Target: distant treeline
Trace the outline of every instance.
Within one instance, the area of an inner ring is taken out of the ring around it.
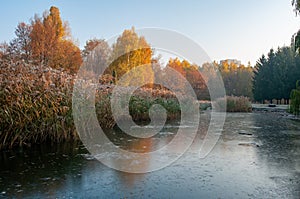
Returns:
[[[72,41],[69,24],[60,18],[60,13],[59,9],[51,6],[50,10],[45,12],[42,17],[35,16],[28,24],[24,22],[19,23],[15,31],[16,37],[8,43],[2,43],[0,46],[0,60],[10,62],[23,61],[32,65],[45,65],[55,69],[62,69],[69,73],[76,73],[83,62],[87,65],[94,65],[97,61],[97,66],[90,69],[99,74],[102,72],[109,81],[104,83],[115,83],[127,72],[133,68],[140,65],[155,63],[161,66],[155,78],[153,70],[149,68],[145,71],[141,73],[152,81],[156,78],[163,78],[164,70],[165,66],[161,65],[159,57],[154,57],[154,52],[144,37],[139,37],[135,32],[134,28],[124,31],[122,35],[117,39],[116,43],[111,46],[103,39],[89,39],[81,52],[77,45]],[[203,66],[198,66],[185,60],[180,61],[177,57],[169,60],[166,66],[171,67],[181,73],[195,90],[196,94],[199,99],[209,99],[209,95],[206,84],[210,81],[213,81],[214,75],[206,77],[200,72],[218,69],[221,71],[226,89],[227,95],[246,96],[252,98],[252,67],[231,63],[223,62],[219,65],[217,62],[204,64]],[[108,63],[110,67],[106,67]]]
[[[300,63],[298,45],[299,37],[297,32],[290,47],[285,47],[279,48],[275,52],[272,48],[267,56],[262,55],[253,69],[249,62],[247,66],[235,62],[227,61],[208,63],[199,66],[186,60],[181,60],[175,57],[170,59],[166,65],[162,65],[159,57],[154,57],[154,51],[144,37],[137,35],[134,28],[124,31],[111,47],[104,39],[93,38],[87,41],[82,51],[73,41],[68,23],[61,20],[59,8],[51,7],[50,10],[45,12],[42,17],[35,16],[28,24],[24,22],[19,23],[15,31],[15,38],[8,43],[3,42],[0,46],[0,58],[3,62],[12,62],[23,61],[29,66],[45,65],[55,69],[61,69],[68,73],[75,74],[83,62],[91,71],[102,75],[102,83],[109,84],[115,84],[123,75],[137,66],[154,63],[160,67],[155,69],[150,67],[136,74],[127,84],[131,84],[135,81],[139,81],[138,77],[142,76],[153,82],[158,78],[165,78],[165,67],[170,67],[181,73],[184,77],[194,89],[198,99],[209,99],[209,92],[207,88],[208,82],[213,82],[215,77],[215,70],[219,70],[224,82],[226,94],[230,96],[246,96],[253,100],[264,102],[265,100],[282,99],[289,100],[291,90],[295,88],[296,81],[300,79]],[[185,86],[183,82],[176,82],[178,87]]]

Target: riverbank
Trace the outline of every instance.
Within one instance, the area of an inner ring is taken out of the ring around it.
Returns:
[[[253,111],[262,112],[287,112],[289,109],[289,105],[277,105],[261,104],[252,104],[252,109]]]
[[[265,114],[275,115],[279,117],[288,119],[296,121],[300,121],[300,117],[293,114],[289,113],[289,105],[282,105],[270,106],[267,104],[252,104],[252,111],[256,113],[260,113]]]
[[[34,66],[21,62],[6,62],[0,61],[0,139],[0,150],[20,146],[28,146],[38,143],[43,143],[47,141],[54,142],[75,141],[79,139],[74,125],[72,113],[72,96],[74,81],[76,76],[65,72],[61,70],[53,69],[44,65]],[[135,91],[130,101],[129,106],[130,114],[135,121],[149,121],[149,108],[155,103],[164,107],[167,111],[167,119],[172,119],[180,117],[181,111],[179,103],[174,93],[166,89],[154,89],[145,87]],[[112,128],[116,125],[110,109],[110,97],[113,89],[113,85],[103,85],[99,84],[96,94],[95,108],[99,123],[102,128]],[[194,106],[188,106],[185,108],[191,108]]]
[[[23,62],[10,63],[0,62],[0,132],[0,150],[20,146],[26,146],[30,147],[33,144],[39,144],[47,142],[52,142],[56,143],[79,140],[73,120],[72,111],[72,98],[73,86],[76,76],[65,72],[61,70],[57,70],[43,65],[39,66],[32,66]],[[149,115],[149,109],[154,104],[158,104],[164,107],[167,111],[167,120],[180,118],[181,114],[181,107],[174,93],[166,89],[158,89],[147,87],[143,87],[135,91],[129,103],[129,109],[130,115],[135,122],[146,122],[150,120]],[[96,108],[96,114],[101,128],[112,129],[116,124],[111,112],[110,105],[110,98],[114,85],[110,84],[104,85],[100,83],[97,87],[95,106]],[[248,98],[231,96],[227,98],[227,111],[232,112],[247,112],[251,111]],[[194,109],[193,102],[187,98],[184,109]],[[277,108],[256,107],[255,111],[268,111],[277,110]],[[205,110],[210,106],[209,102],[199,103],[200,109]],[[224,99],[220,99],[218,103],[220,110],[223,110]],[[120,103],[124,100],[120,98]],[[132,119],[127,117],[123,119]],[[126,92],[126,87],[123,91]]]

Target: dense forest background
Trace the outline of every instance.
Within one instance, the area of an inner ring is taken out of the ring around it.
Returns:
[[[204,74],[210,74],[209,71],[219,70],[222,75],[227,95],[240,96],[245,96],[254,101],[261,102],[267,100],[272,103],[274,99],[279,103],[288,103],[291,91],[295,88],[296,82],[300,78],[299,37],[299,32],[292,36],[292,41],[290,46],[278,47],[278,50],[271,49],[267,55],[262,55],[254,66],[249,63],[246,65],[228,60],[223,60],[219,62],[206,63],[201,66],[189,62],[175,57],[170,59],[166,65],[162,65],[159,57],[154,57],[154,53],[150,45],[144,37],[137,35],[134,28],[126,30],[111,47],[104,39],[93,38],[87,41],[84,49],[80,50],[78,46],[73,40],[68,22],[61,19],[59,8],[52,6],[49,11],[45,11],[42,17],[36,15],[31,19],[29,23],[22,22],[18,24],[15,30],[15,38],[8,43],[4,42],[0,44],[0,56],[1,64],[21,62],[25,63],[27,67],[45,65],[71,74],[75,74],[83,62],[88,63],[96,60],[98,67],[93,67],[94,72],[103,74],[99,81],[104,84],[114,84],[127,72],[136,66],[154,63],[159,66],[159,76],[154,76],[153,68],[150,68],[143,72],[147,74],[149,79],[159,78],[163,78],[165,68],[170,67],[181,73],[188,81],[194,89],[199,100],[209,100],[209,93],[206,86],[209,81],[214,81],[213,73],[205,76]],[[295,13],[299,13],[299,5],[298,1],[292,1],[295,8]],[[176,83],[180,86],[181,82]]]

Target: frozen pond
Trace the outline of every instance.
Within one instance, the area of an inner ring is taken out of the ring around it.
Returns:
[[[0,198],[20,197],[25,198],[121,198],[296,198],[300,198],[300,122],[291,120],[272,113],[228,113],[223,132],[217,144],[209,155],[201,160],[198,155],[199,147],[199,142],[203,137],[203,132],[207,127],[206,112],[201,117],[201,128],[193,144],[188,152],[178,160],[166,168],[157,171],[144,174],[133,174],[117,171],[107,167],[90,157],[82,144],[76,144],[50,145],[30,148],[30,150],[17,150],[0,152]],[[109,132],[110,139],[117,145],[126,149],[145,152],[150,151],[161,144],[169,142],[173,137],[177,129],[176,122],[169,125],[157,136],[147,139],[133,139],[118,132]]]

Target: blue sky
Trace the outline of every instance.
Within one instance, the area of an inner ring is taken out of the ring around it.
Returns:
[[[239,0],[210,0],[176,1],[167,0],[161,1],[157,0],[145,1],[132,0],[124,1],[102,1],[92,0],[88,1],[54,0],[50,1],[26,0],[6,0],[1,2],[0,13],[1,22],[0,41],[10,41],[14,36],[14,30],[18,23],[22,21],[28,22],[36,13],[40,15],[47,10],[53,5],[60,9],[62,19],[68,21],[71,28],[73,38],[82,48],[87,40],[94,37],[107,39],[133,26],[137,29],[145,27],[154,27],[171,29],[181,33],[196,41],[208,54],[212,60],[219,60],[229,58],[235,58],[240,60],[247,65],[248,60],[253,65],[260,56],[267,53],[271,47],[276,48],[279,46],[290,45],[291,37],[300,27],[300,16],[296,17],[289,0],[255,0],[251,1]]]

